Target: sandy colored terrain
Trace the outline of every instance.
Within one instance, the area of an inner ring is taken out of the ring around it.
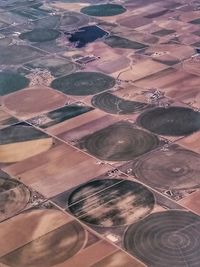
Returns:
[[[31,87],[17,92],[5,97],[3,100],[3,106],[11,113],[16,116],[20,118],[25,119],[32,117],[37,114],[63,106],[63,105],[69,101],[68,97],[54,90],[47,87],[38,86],[36,87]]]
[[[43,152],[46,151],[51,148],[53,141],[51,137],[43,139],[27,141],[25,142],[20,142],[2,145],[0,145],[0,162],[5,163],[9,163],[21,161],[29,157],[31,157]]]
[[[45,197],[51,197],[56,195],[70,188],[79,184],[87,181],[105,172],[111,168],[111,167],[105,165],[103,166],[96,164],[97,161],[81,152],[65,144],[61,144],[56,146],[50,150],[46,152],[40,154],[30,159],[25,160],[20,163],[9,166],[4,170],[15,177],[20,178],[24,183],[41,192]]]

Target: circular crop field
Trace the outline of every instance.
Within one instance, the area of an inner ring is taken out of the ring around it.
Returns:
[[[154,207],[155,201],[153,193],[148,189],[144,186],[138,183],[131,181],[120,179],[105,179],[101,180],[95,180],[87,183],[74,190],[71,194],[68,201],[70,211],[78,218],[83,221],[87,223],[95,225],[95,226],[112,227],[127,225],[142,219],[151,213]]]
[[[115,84],[115,79],[107,75],[101,73],[95,72],[77,72],[66,76],[56,79],[52,82],[51,87],[69,95],[92,95],[103,91],[112,88]]]
[[[160,135],[176,136],[180,136],[187,135],[200,130],[200,112],[194,111],[193,109],[182,107],[173,107],[165,108],[159,107],[161,108],[156,108],[149,111],[146,111],[141,114],[138,118],[138,123],[144,128],[150,131]]]
[[[56,77],[66,75],[71,73],[75,71],[77,67],[76,64],[68,60],[61,58],[50,57],[52,56],[44,58],[38,58],[33,61],[29,62],[24,66],[26,66],[32,69],[38,69],[36,68],[44,69],[42,70],[48,69],[54,77]]]
[[[156,136],[145,131],[135,128],[133,124],[123,121],[109,126],[83,138],[80,142],[80,148],[85,150],[92,155],[102,160],[111,161],[123,161],[132,160],[136,157],[148,152],[155,148],[159,145],[159,141]]]
[[[18,181],[13,179],[9,179],[6,177],[2,177],[0,174],[0,190],[1,194],[0,211],[0,221],[2,221],[14,215],[20,211],[24,209],[29,200],[30,196],[30,192],[28,188],[24,185]]]
[[[62,265],[64,266],[68,259],[77,254],[86,244],[88,236],[86,231],[81,224],[75,221],[71,221],[62,225],[60,222],[64,222],[64,217],[61,211],[53,209],[32,209],[18,215],[4,231],[6,236],[11,233],[16,234],[19,232],[23,233],[24,229],[27,228],[26,233],[29,237],[32,235],[36,228],[39,233],[43,233],[36,239],[34,239],[12,252],[1,257],[0,263],[7,266],[24,267],[36,267],[42,266],[47,267]],[[50,230],[45,232],[43,225],[47,225],[51,221],[54,228],[50,226]],[[22,240],[26,239],[22,236]]]
[[[163,267],[174,266],[179,267],[188,266],[193,267],[198,266],[200,260],[199,249],[200,243],[198,227],[200,222],[198,216],[190,212],[175,210],[168,210],[170,211],[158,212],[150,215],[141,221],[129,226],[124,236],[124,247],[129,253],[138,258],[150,267]]]
[[[17,92],[13,94],[6,96],[3,100],[3,106],[12,113],[23,118],[29,118],[33,116],[42,112],[47,112],[48,110],[52,110],[58,108],[62,106],[66,103],[66,96],[63,95],[56,91],[52,90],[51,90],[47,87],[36,86],[34,87],[29,87],[28,89],[24,89]]]
[[[123,115],[126,114],[131,114],[137,112],[138,112],[147,108],[151,106],[149,104],[135,101],[127,100],[114,95],[108,92],[105,92],[94,96],[93,95],[91,102],[93,106],[98,108],[108,113],[115,114]]]
[[[112,16],[121,14],[125,12],[126,10],[122,5],[114,4],[101,4],[99,5],[93,5],[82,8],[81,11],[83,13],[92,16],[98,16],[102,17],[107,16]]]
[[[154,151],[148,154],[144,155],[139,159],[137,163],[134,163],[133,170],[132,174],[138,178],[142,182],[149,185],[153,188],[159,188],[163,190],[184,190],[198,188],[200,187],[199,175],[200,171],[200,156],[192,151],[179,148],[176,148],[172,146],[167,151],[159,150]]]
[[[57,39],[60,35],[60,32],[56,30],[52,29],[48,29],[42,28],[40,29],[35,29],[31,31],[25,32],[19,35],[19,38],[23,40],[27,40],[31,42],[42,42],[49,41]]]
[[[29,81],[30,80],[25,77],[16,73],[6,72],[0,72],[0,95],[5,95],[19,90],[28,86],[29,82]]]

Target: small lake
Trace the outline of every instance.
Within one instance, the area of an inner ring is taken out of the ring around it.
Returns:
[[[110,34],[109,33],[94,25],[92,26],[88,26],[80,28],[75,32],[71,33],[67,33],[67,31],[65,34],[69,35],[69,38],[68,38],[71,43],[74,43],[77,48],[81,48],[88,44],[89,43],[91,43],[101,38],[106,37]]]

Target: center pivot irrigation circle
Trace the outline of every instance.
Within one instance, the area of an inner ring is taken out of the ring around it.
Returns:
[[[45,266],[51,267],[58,265],[65,265],[65,262],[72,257],[82,250],[86,243],[88,238],[86,230],[79,223],[75,221],[71,221],[67,223],[59,225],[62,215],[61,211],[51,209],[47,210],[43,209],[39,209],[37,210],[33,210],[19,215],[18,221],[14,221],[17,226],[23,231],[23,227],[27,227],[29,224],[29,233],[31,228],[34,228],[35,223],[37,226],[37,231],[42,233],[45,231],[43,226],[53,221],[54,229],[48,232],[34,240],[19,248],[7,254],[0,259],[0,263],[6,264],[6,266],[25,267],[30,266],[28,267]],[[11,227],[14,227],[14,223],[11,223],[7,230],[14,231]],[[57,217],[59,227],[55,228],[56,224],[56,219]],[[39,215],[43,215],[43,217],[39,217]],[[19,231],[16,227],[16,232]]]
[[[200,221],[199,217],[189,212],[174,210],[151,214],[141,221],[129,226],[124,236],[124,246],[127,251],[141,260],[151,267],[167,267],[172,266],[181,267],[185,266],[196,267],[199,265],[200,259],[199,246],[200,248]]]
[[[0,177],[0,221],[2,221],[14,215],[25,208],[30,198],[30,192],[28,188],[24,185],[16,180],[2,177]]]
[[[79,187],[72,192],[69,198],[68,203],[70,211],[77,217],[84,222],[98,226],[109,227],[119,226],[124,225],[130,224],[141,219],[150,214],[154,206],[155,201],[153,193],[144,186],[138,183],[132,181],[120,179],[104,179],[100,180],[95,180],[85,184]]]
[[[160,135],[177,136],[181,136],[190,134],[199,130],[200,130],[200,112],[195,111],[189,108],[179,107],[171,107],[167,108],[156,108],[149,111],[146,111],[140,115],[138,119],[138,123],[144,128],[148,129],[148,130]]]
[[[131,114],[145,109],[146,108],[150,107],[150,105],[145,103],[127,100],[122,98],[120,98],[108,92],[104,92],[104,93],[93,96],[91,102],[93,106],[98,108],[108,113],[114,114],[118,114],[122,115],[127,114]]]
[[[110,76],[97,72],[78,72],[56,79],[52,82],[51,87],[69,95],[92,95],[103,91],[111,88],[115,86],[115,79]]]
[[[19,38],[23,40],[27,40],[31,42],[42,42],[49,41],[57,39],[60,35],[60,32],[56,30],[52,29],[41,28],[40,30],[39,28],[31,31],[25,32],[19,35]]]
[[[134,175],[146,184],[148,184],[153,187],[169,190],[171,189],[175,189],[179,190],[183,189],[192,189],[196,188],[200,186],[200,181],[199,177],[200,171],[200,157],[197,153],[187,150],[181,149],[170,148],[166,151],[159,150],[151,152],[151,153],[140,158],[134,166]]]
[[[114,4],[101,4],[97,5],[93,5],[82,8],[81,11],[83,13],[92,16],[102,17],[109,16],[113,16],[121,14],[125,12],[126,10],[122,5]]]
[[[100,159],[108,161],[123,161],[130,160],[151,150],[158,146],[160,140],[154,135],[142,130],[134,128],[134,126],[130,123],[124,121],[119,123],[111,125],[88,136],[82,139],[80,143],[80,148],[85,149],[91,154],[95,156]]]

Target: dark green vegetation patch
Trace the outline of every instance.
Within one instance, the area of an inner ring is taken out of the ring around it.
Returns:
[[[135,49],[140,49],[147,48],[148,46],[144,44],[129,40],[128,39],[113,35],[114,36],[109,36],[109,37],[105,39],[105,43],[111,47],[118,48]]]
[[[70,119],[88,112],[92,110],[94,110],[94,108],[87,106],[80,106],[76,104],[71,104],[73,105],[66,106],[61,108],[47,113],[48,114],[43,115],[44,121],[42,119],[40,123],[38,123],[38,117],[34,118],[29,120],[29,122],[38,126],[41,128],[47,128]],[[47,119],[47,121],[44,120]]]
[[[101,73],[95,72],[77,72],[72,74],[56,79],[52,82],[51,87],[69,95],[92,95],[103,91],[112,88],[115,84],[115,79],[107,75]]]
[[[48,135],[28,125],[19,124],[17,125],[11,126],[1,130],[0,133],[0,145],[10,144],[12,143],[23,142],[32,140],[36,140],[40,139],[49,138]]]
[[[20,34],[19,37],[20,39],[24,40],[24,39],[29,41],[32,42],[42,42],[54,40],[56,39],[60,36],[60,32],[56,30],[52,29],[45,29],[41,28],[39,29],[35,29],[31,31]]]
[[[167,29],[163,29],[152,33],[153,35],[160,36],[160,37],[175,33],[177,31],[173,30]]]
[[[98,5],[94,5],[82,8],[81,11],[83,13],[92,16],[102,16],[100,17],[107,16],[112,16],[124,13],[126,10],[123,6],[116,4],[102,4]]]
[[[29,81],[30,80],[25,77],[16,73],[6,72],[0,72],[0,95],[5,95],[19,90],[28,86],[29,82]]]

